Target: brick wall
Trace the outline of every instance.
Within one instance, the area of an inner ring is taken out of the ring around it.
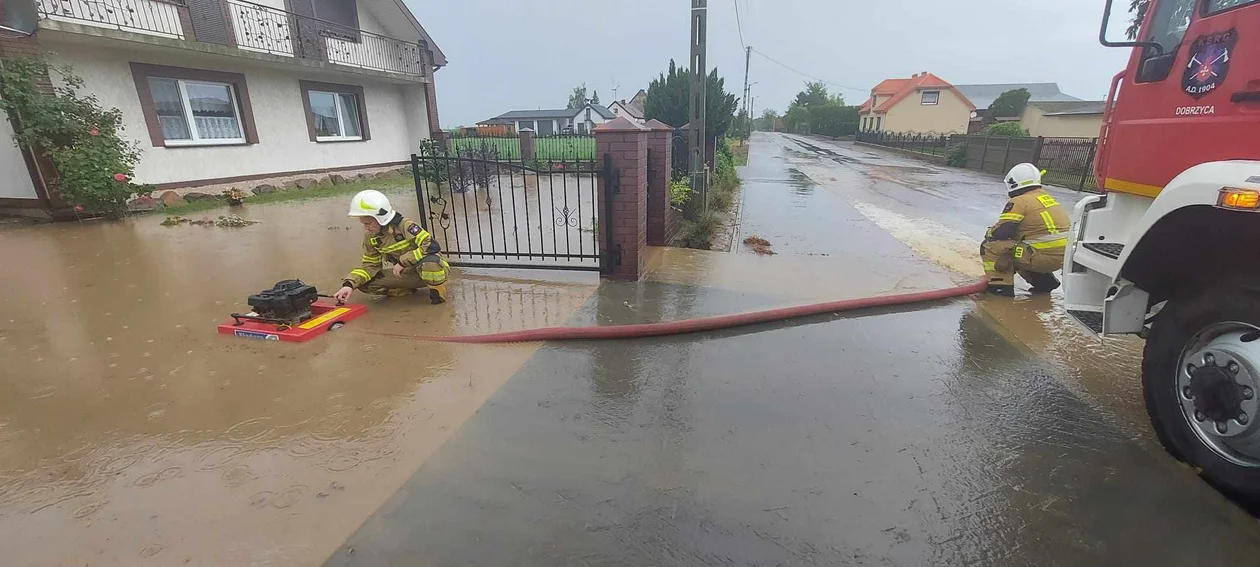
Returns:
[[[647,145],[649,149],[649,159],[647,227],[647,244],[653,246],[666,246],[672,238],[668,231],[669,191],[671,172],[672,133],[668,130],[651,130],[647,135]]]
[[[648,131],[622,117],[598,126],[595,132],[597,155],[610,157],[618,182],[614,187],[607,187],[607,182],[601,175],[599,185],[600,207],[600,226],[612,248],[605,257],[614,262],[605,272],[616,279],[637,280],[643,272],[647,242]]]

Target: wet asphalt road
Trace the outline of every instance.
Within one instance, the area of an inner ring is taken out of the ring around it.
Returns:
[[[896,310],[878,310],[693,337],[544,345],[326,561],[332,565],[1254,565],[1260,555],[1260,529],[1252,519],[1154,446],[1133,415],[1132,345],[1092,347],[1061,327],[1050,299],[995,303],[967,299]],[[837,270],[887,279],[888,289],[908,267],[949,283],[941,266],[960,261],[972,228],[984,231],[1003,193],[966,174],[893,171],[907,161],[864,149],[834,146],[860,162],[826,164],[806,147],[764,133],[755,139],[745,187],[741,233],[767,236],[786,263],[796,256],[837,260]],[[743,289],[655,282],[602,285],[568,324],[624,323],[734,312],[781,304],[786,283],[764,282]],[[906,195],[934,191],[950,205],[922,206]],[[950,182],[919,186],[914,177],[934,175]],[[919,239],[923,225],[939,239]]]

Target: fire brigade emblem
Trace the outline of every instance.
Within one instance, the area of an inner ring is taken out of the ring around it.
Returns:
[[[1182,86],[1185,93],[1197,99],[1201,98],[1214,90],[1223,83],[1228,73],[1233,49],[1237,40],[1237,31],[1233,29],[1225,32],[1200,36],[1191,45],[1189,51],[1189,60],[1183,74]]]

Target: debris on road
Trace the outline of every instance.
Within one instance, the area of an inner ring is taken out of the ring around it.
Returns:
[[[238,206],[242,205],[246,195],[244,192],[237,188],[233,187],[222,192],[222,196],[227,200],[230,206]]]
[[[242,218],[235,214],[224,216],[220,216],[214,224],[221,227],[233,227],[231,228],[248,226],[259,223],[257,221],[247,220]]]
[[[219,216],[217,220],[205,219],[191,219],[180,216],[169,216],[161,222],[161,226],[176,226],[182,224],[187,224],[199,226],[208,226],[212,225],[221,227],[232,228],[249,226],[258,223],[258,221],[247,220],[233,214],[225,216]]]
[[[755,235],[747,238],[743,241],[744,244],[749,246],[754,252],[760,255],[774,255],[775,253],[772,249],[771,243],[767,240]]]

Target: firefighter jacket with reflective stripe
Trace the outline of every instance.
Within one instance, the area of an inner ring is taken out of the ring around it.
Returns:
[[[364,234],[363,253],[360,266],[352,270],[344,279],[352,288],[358,288],[373,279],[382,271],[383,262],[387,257],[393,264],[400,264],[406,268],[413,268],[428,256],[437,257],[440,247],[432,238],[429,232],[416,223],[396,213],[394,219],[374,234]]]
[[[1049,194],[1039,187],[1010,192],[1010,198],[998,220],[989,230],[986,235],[986,241],[1016,241],[1025,243],[1035,249],[1063,249],[1067,243],[1067,233],[1070,228],[1070,218],[1061,205]]]

